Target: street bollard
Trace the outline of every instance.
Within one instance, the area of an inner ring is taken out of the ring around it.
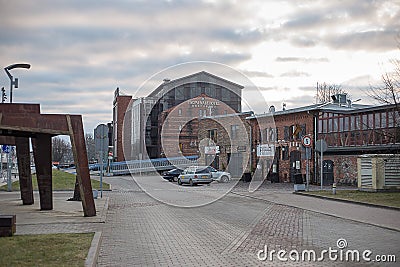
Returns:
[[[333,195],[336,195],[336,183],[333,183],[332,186],[332,191]]]

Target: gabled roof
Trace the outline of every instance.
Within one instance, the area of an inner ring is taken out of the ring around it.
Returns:
[[[168,88],[173,88],[183,84],[191,83],[196,82],[208,82],[220,85],[225,84],[227,84],[240,90],[244,88],[244,86],[238,84],[220,77],[212,74],[205,71],[202,71],[170,81],[166,81],[158,86],[154,91],[149,94],[149,96],[155,96],[166,86],[170,87]]]

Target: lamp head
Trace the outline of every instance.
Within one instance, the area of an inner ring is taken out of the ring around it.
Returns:
[[[28,69],[32,66],[30,64],[26,63],[16,63],[18,64],[13,64],[6,67],[5,69],[7,70],[11,70],[15,68],[23,68]]]

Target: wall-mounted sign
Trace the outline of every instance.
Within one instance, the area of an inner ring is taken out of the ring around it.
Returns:
[[[220,147],[218,146],[205,146],[205,154],[219,154],[220,152]]]
[[[237,148],[237,152],[246,152],[246,146],[238,146]]]
[[[257,145],[257,156],[265,156],[274,157],[275,153],[275,146],[273,145],[267,144]]]

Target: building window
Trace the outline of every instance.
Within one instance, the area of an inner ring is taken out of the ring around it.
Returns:
[[[278,141],[278,135],[279,131],[278,133],[278,128],[275,128],[275,141]]]
[[[349,131],[350,122],[350,118],[348,116],[344,118],[344,131]]]
[[[381,124],[380,115],[381,115],[380,113],[376,113],[375,116],[375,127],[376,129],[381,128]]]
[[[236,139],[238,135],[238,133],[239,125],[231,125],[231,137],[232,139]]]
[[[289,126],[284,126],[284,139],[285,141],[289,141],[290,139],[290,131]]]
[[[282,160],[289,160],[289,148],[288,146],[284,146],[283,148],[282,146]]]
[[[178,115],[181,116],[182,116],[182,109],[178,109]]]
[[[275,134],[276,136],[275,131],[275,129],[274,129],[270,127],[268,131],[267,141],[272,142],[276,141],[276,137]]]
[[[208,138],[210,139],[215,143],[217,143],[217,130],[215,129],[210,129],[212,130],[208,130]]]

